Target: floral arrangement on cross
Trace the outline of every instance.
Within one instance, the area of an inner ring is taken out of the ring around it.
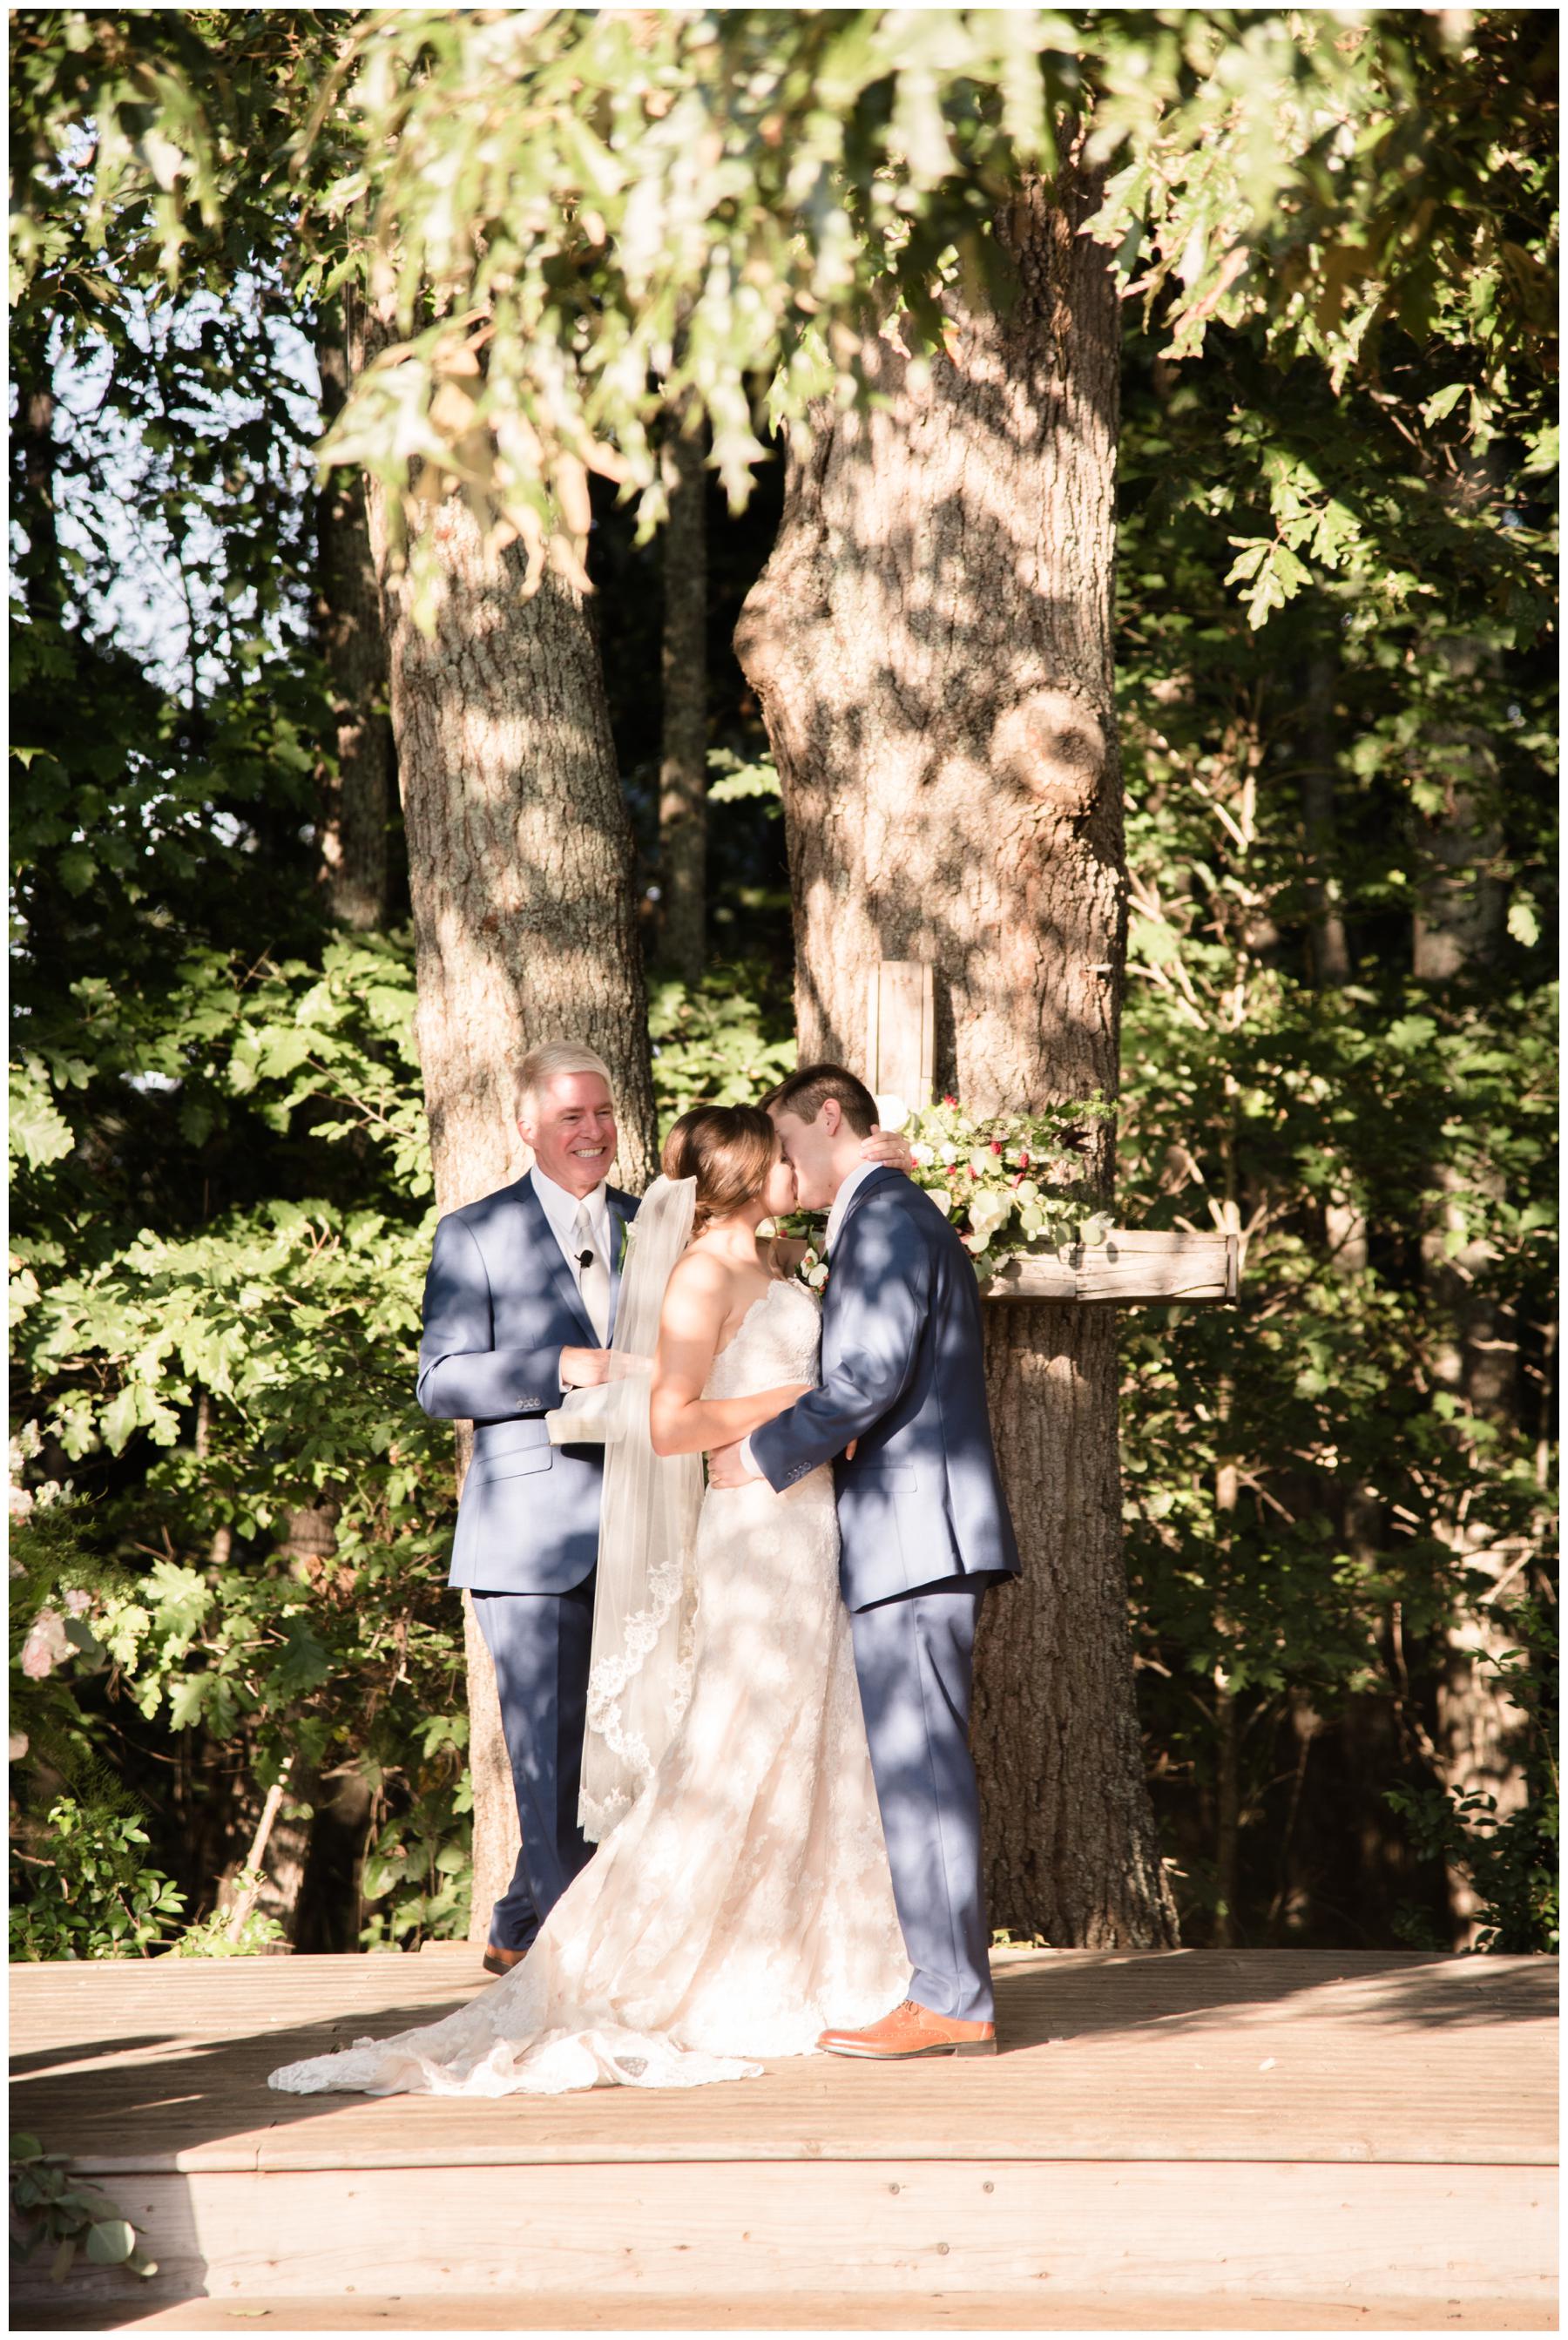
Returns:
[[[1007,1254],[1064,1251],[1105,1241],[1113,1222],[1107,1214],[1091,1208],[1088,1125],[1111,1119],[1115,1111],[1097,1092],[1093,1097],[1032,1115],[973,1117],[950,1094],[930,1107],[913,1108],[897,1095],[879,1095],[876,1101],[880,1129],[907,1137],[914,1161],[910,1175],[951,1220],[982,1282],[987,1281]],[[809,1239],[793,1274],[817,1294],[824,1290],[831,1272],[816,1242]],[[803,1217],[779,1223],[779,1232],[805,1234]]]
[[[877,1097],[880,1127],[906,1136],[914,1158],[913,1177],[949,1217],[984,1282],[1007,1253],[1059,1250],[1103,1242],[1113,1225],[1108,1215],[1091,1207],[1088,1124],[1112,1119],[1115,1111],[1097,1092],[1093,1097],[1028,1115],[975,1117],[950,1094],[933,1106],[916,1109],[893,1094]]]

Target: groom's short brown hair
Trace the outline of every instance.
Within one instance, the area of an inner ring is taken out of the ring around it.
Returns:
[[[808,1125],[814,1124],[829,1097],[838,1100],[844,1123],[857,1136],[867,1137],[878,1125],[878,1109],[873,1096],[860,1080],[845,1067],[830,1063],[821,1063],[799,1069],[760,1101],[765,1107],[788,1111]]]

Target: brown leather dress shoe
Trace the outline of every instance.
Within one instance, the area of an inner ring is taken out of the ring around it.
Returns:
[[[923,2057],[994,2055],[997,2051],[994,2023],[947,2018],[908,1999],[879,2021],[860,2030],[826,2030],[819,2037],[817,2048],[839,2055],[881,2060],[907,2060]]]
[[[521,1963],[527,1951],[509,1949],[490,1942],[486,1946],[482,1965],[485,1971],[497,1976],[504,1975]]]

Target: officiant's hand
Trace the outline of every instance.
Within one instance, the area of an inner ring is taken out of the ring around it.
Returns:
[[[606,1349],[562,1346],[560,1362],[560,1376],[563,1387],[589,1388],[603,1384],[609,1378],[610,1352]]]
[[[861,1158],[868,1163],[895,1169],[908,1174],[914,1169],[914,1157],[908,1143],[903,1135],[886,1132],[875,1126],[870,1135],[861,1142]]]

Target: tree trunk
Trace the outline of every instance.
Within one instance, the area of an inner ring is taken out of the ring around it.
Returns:
[[[619,1181],[639,1190],[658,1166],[645,994],[632,893],[630,834],[610,728],[597,642],[584,598],[553,573],[525,600],[519,548],[489,553],[461,498],[442,501],[433,520],[443,581],[432,639],[414,627],[405,581],[389,570],[382,498],[372,486],[369,512],[388,622],[392,709],[408,845],[419,999],[416,1026],[439,1209],[449,1212],[517,1178],[528,1161],[515,1118],[515,1075],[527,1048],[549,1040],[576,1040],[597,1049],[611,1070],[620,1115]],[[473,1938],[479,1939],[516,1853],[516,1819],[491,1663],[465,1599],[474,1815]],[[467,1428],[460,1439],[460,1470],[467,1465]]]
[[[388,913],[389,875],[388,835],[393,758],[388,698],[387,645],[375,559],[372,550],[363,479],[352,470],[332,471],[317,499],[317,637],[330,679],[335,768],[323,774],[318,829],[320,878],[333,920],[352,929],[370,930],[385,925]],[[362,369],[367,356],[367,315],[362,297],[351,286],[322,317],[317,349],[323,421],[330,423],[342,410],[352,380]]]
[[[815,413],[809,449],[791,457],[779,542],[742,614],[736,647],[762,706],[784,789],[795,917],[800,1057],[863,1058],[869,980],[878,957],[927,958],[936,966],[938,1079],[980,1114],[1116,1091],[1126,915],[1120,778],[1112,692],[1112,601],[1119,321],[1105,253],[1075,233],[1097,191],[1072,174],[1057,191],[1026,184],[997,223],[1021,283],[1007,315],[951,298],[943,352],[914,369],[893,325],[869,344],[874,411]],[[1169,1943],[1176,1929],[1143,1775],[1121,1546],[1116,1328],[1112,1313],[1012,1303],[988,1312],[987,1376],[992,1414],[1024,1560],[1024,1579],[989,1601],[978,1654],[975,1712],[992,1923],[1069,1945]],[[1109,1199],[1114,1142],[1097,1124],[1088,1138],[1099,1195]]]
[[[12,514],[27,539],[14,565],[30,617],[60,619],[66,595],[57,539],[56,492],[57,451],[54,430],[55,402],[46,321],[41,324],[15,323],[10,343],[12,377],[17,394],[11,437]]]
[[[662,895],[660,924],[663,957],[689,986],[701,979],[706,955],[707,546],[705,503],[706,482],[700,438],[675,428],[662,451],[670,510],[663,540],[662,731],[660,810]]]
[[[1499,1819],[1523,1807],[1529,1792],[1519,1756],[1528,1720],[1507,1691],[1495,1663],[1519,1639],[1472,1596],[1437,1653],[1436,1745],[1444,1786],[1454,1794],[1493,1797]],[[1412,937],[1414,976],[1436,989],[1490,962],[1502,940],[1506,905],[1505,889],[1490,870],[1502,841],[1466,790],[1456,788],[1447,818],[1427,828],[1421,844],[1423,868]],[[1484,1419],[1511,1424],[1519,1413],[1518,1351],[1513,1324],[1485,1289],[1491,1250],[1484,1237],[1467,1233],[1458,1199],[1447,1201],[1422,1244],[1425,1282],[1448,1319],[1447,1332],[1429,1361],[1434,1376]],[[1497,1539],[1464,1504],[1443,1531],[1467,1569],[1491,1581],[1484,1600],[1494,1599],[1519,1572],[1524,1554]],[[1473,1948],[1483,1919],[1472,1877],[1457,1865],[1448,1873],[1454,1948]],[[1475,642],[1455,638],[1447,649],[1456,673],[1473,672],[1484,653]],[[1455,735],[1472,749],[1483,781],[1491,750],[1484,733]],[[1459,1184],[1451,1164],[1435,1165],[1433,1182],[1444,1192]]]
[[[1330,657],[1319,653],[1310,660],[1306,693],[1305,765],[1303,779],[1303,828],[1306,864],[1313,966],[1315,987],[1321,990],[1348,984],[1352,971],[1348,937],[1336,869],[1336,832],[1334,767],[1334,688],[1336,668]]]

